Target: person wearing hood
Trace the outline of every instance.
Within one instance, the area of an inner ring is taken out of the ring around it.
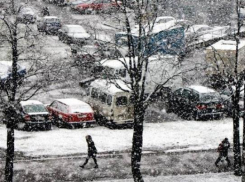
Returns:
[[[96,158],[97,150],[91,136],[89,135],[88,135],[85,137],[88,145],[88,156],[87,156],[85,161],[83,165],[79,166],[82,168],[86,167],[85,166],[88,162],[91,157],[93,158],[95,164],[94,168],[98,168],[97,160]]]

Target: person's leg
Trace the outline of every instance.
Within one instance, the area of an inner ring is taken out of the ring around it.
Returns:
[[[98,168],[97,160],[96,157],[95,153],[92,157],[94,161],[95,165],[94,169],[95,168]]]
[[[229,156],[226,156],[226,160],[228,164],[228,167],[231,166],[231,163],[228,157]]]
[[[220,161],[222,157],[220,154],[215,163],[216,166],[218,166],[218,164]]]
[[[83,165],[79,167],[85,168],[83,167],[88,163],[90,156],[87,156]]]

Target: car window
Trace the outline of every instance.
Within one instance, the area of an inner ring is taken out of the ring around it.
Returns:
[[[117,97],[116,100],[116,105],[119,106],[123,106],[127,105],[127,97],[125,96],[120,96],[122,97]]]
[[[38,104],[36,105],[27,105],[23,106],[23,108],[24,112],[29,113],[36,113],[43,112],[47,112],[47,111],[44,105]]]
[[[106,103],[107,94],[106,94],[102,92],[101,91],[99,98],[99,99],[102,103]]]
[[[58,109],[58,105],[57,101],[55,101],[49,106],[55,109]]]
[[[197,92],[193,91],[190,93],[190,100],[193,101],[198,101],[199,97],[199,94]]]
[[[182,90],[183,89],[179,89],[174,92],[174,96],[177,96],[175,97],[180,96],[181,96]]]
[[[215,92],[211,92],[213,93],[202,93],[200,96],[200,101],[205,102],[216,102],[220,100],[221,99],[219,94]]]
[[[89,96],[90,94],[90,87],[89,87],[85,89],[86,95]]]
[[[109,95],[107,97],[107,104],[110,105],[111,105],[112,101],[112,97],[113,96]]]
[[[99,95],[97,89],[93,88],[92,87],[91,96],[93,98],[98,98]]]
[[[66,105],[62,103],[59,103],[58,106],[58,110],[64,113],[69,113],[69,106]]]
[[[182,97],[188,99],[190,98],[191,92],[192,91],[184,89],[182,93]]]

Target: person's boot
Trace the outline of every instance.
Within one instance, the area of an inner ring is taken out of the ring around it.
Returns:
[[[98,164],[97,163],[94,167],[94,168],[98,168]]]
[[[79,167],[83,168],[86,166],[82,165]]]

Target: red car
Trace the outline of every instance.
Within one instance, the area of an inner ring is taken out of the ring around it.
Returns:
[[[53,101],[47,108],[51,115],[53,116],[55,124],[59,127],[64,127],[66,126],[70,128],[75,128],[73,127],[80,126],[85,127],[95,123],[94,114],[94,112],[90,105],[84,102],[77,99],[71,98],[67,98],[69,99],[58,99]]]
[[[123,4],[119,1],[113,0],[91,0],[76,7],[76,10],[80,12],[81,13],[89,14],[89,13],[101,11],[111,11],[111,10],[120,8],[120,5]]]

